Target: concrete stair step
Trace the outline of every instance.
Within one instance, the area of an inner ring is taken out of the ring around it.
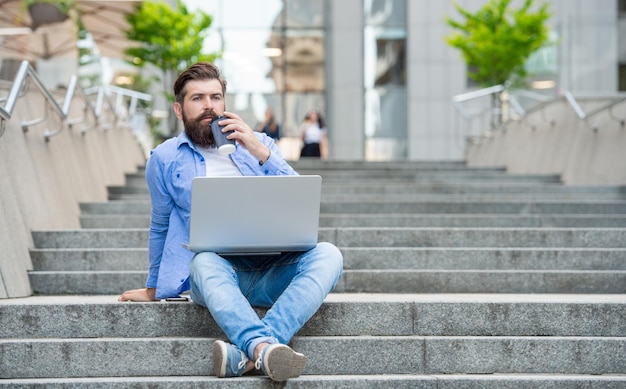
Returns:
[[[345,247],[340,249],[344,256],[344,269],[424,269],[441,270],[445,269],[474,270],[486,269],[499,270],[626,270],[626,249],[622,248],[609,249],[569,248],[555,248],[551,249],[539,248],[475,248],[453,247],[373,248]]]
[[[320,214],[449,214],[570,214],[613,215],[626,214],[626,201],[612,200],[574,201],[552,200],[492,200],[422,201],[407,199],[388,201],[383,198],[366,201],[358,200],[347,200],[323,201],[320,205]],[[79,203],[81,215],[106,214],[137,214],[150,215],[150,200],[145,199],[141,200],[134,200]]]
[[[401,297],[392,295],[351,295],[331,294],[323,306],[292,341],[293,346],[308,356],[306,375],[449,374],[525,374],[619,374],[624,371],[626,356],[626,324],[623,320],[626,304],[624,296],[590,295],[410,295]],[[73,297],[40,297],[1,301],[0,377],[5,379],[62,377],[161,376],[185,375],[202,376],[211,374],[210,344],[213,337],[221,338],[221,333],[205,310],[192,303],[117,303],[114,296],[77,296]],[[168,322],[166,326],[146,326],[145,322]],[[368,320],[354,320],[367,315]]]
[[[333,182],[323,182],[322,191],[323,195],[342,194],[414,194],[418,193],[425,194],[482,194],[486,195],[499,193],[504,194],[555,194],[570,195],[579,194],[598,195],[602,197],[609,195],[619,196],[622,198],[626,197],[626,187],[609,185],[597,186],[566,186],[560,183],[549,183],[529,184],[509,182],[501,183],[497,182],[425,183],[397,183],[381,181],[373,183],[366,183],[361,180],[347,180],[341,183]],[[148,194],[147,182],[139,180],[136,185],[114,186],[107,187],[108,193],[112,195],[117,194],[133,194],[141,193]]]
[[[346,180],[357,179],[362,183],[377,184],[393,183],[397,184],[406,183],[441,183],[443,184],[452,183],[492,182],[503,183],[536,184],[545,183],[560,183],[560,177],[556,175],[536,176],[538,175],[525,175],[489,174],[475,174],[471,175],[462,173],[437,173],[403,172],[365,172],[360,176],[356,176],[351,173],[322,173],[323,183],[345,183]],[[125,184],[129,186],[134,186],[145,185],[145,176],[141,174],[126,175]],[[301,172],[303,174],[316,174],[319,172],[313,171]]]
[[[369,294],[331,293],[321,307],[299,332],[298,336],[406,336],[410,335],[429,336],[573,336],[626,337],[626,299],[624,295],[604,294]],[[70,295],[64,296],[38,296],[0,301],[0,339],[58,338],[115,338],[190,337],[222,337],[223,333],[205,308],[191,302],[119,303],[116,295]],[[258,315],[263,316],[266,310],[257,307]],[[147,323],[167,323],[167,325],[144,325]]]
[[[403,192],[405,193],[347,193],[335,192],[337,193],[322,193],[321,202],[348,201],[378,201],[383,199],[389,202],[398,201],[450,201],[454,202],[463,201],[478,201],[482,200],[501,201],[516,201],[529,202],[562,200],[563,201],[580,201],[591,202],[596,201],[600,195],[604,201],[610,200],[619,201],[617,200],[626,201],[626,196],[618,193],[610,194],[578,193],[531,193],[529,194],[523,193],[417,193]],[[109,193],[108,200],[112,201],[127,200],[135,201],[142,200],[149,200],[147,189],[137,188],[127,193]]]
[[[570,228],[583,227],[588,228],[601,227],[626,227],[626,214],[618,215],[546,215],[516,215],[448,214],[414,214],[410,215],[402,214],[321,214],[319,219],[320,227],[505,227],[509,228],[518,227],[559,227]],[[102,215],[80,215],[80,222],[81,228],[149,228],[150,217],[146,215],[115,215],[100,214]]]
[[[626,248],[605,249],[569,248],[544,249],[540,248],[455,248],[451,247],[429,248],[418,247],[408,248],[371,248],[345,247],[341,248],[344,258],[344,268],[348,270],[381,269],[398,270],[402,269],[441,270],[608,270],[626,270]],[[83,271],[128,270],[145,271],[148,265],[148,248],[139,248],[119,249],[110,249],[32,249],[30,253],[34,268],[38,271],[60,271],[64,270]]]
[[[329,170],[323,171],[315,169],[301,169],[297,171],[302,175],[321,175],[325,181],[330,180],[356,180],[360,179],[373,180],[383,179],[386,180],[404,180],[416,182],[439,182],[472,181],[476,180],[481,181],[516,182],[533,183],[556,183],[561,182],[560,175],[544,174],[509,174],[503,171],[483,170],[465,170],[461,171],[429,170],[377,170],[363,169],[341,170]],[[127,176],[132,179],[135,177]]]
[[[336,292],[363,293],[611,293],[622,294],[626,293],[626,271],[606,271],[526,270],[403,270],[345,270],[341,282],[336,288]]]
[[[433,161],[429,160],[413,161],[384,161],[342,160],[301,159],[296,161],[287,161],[295,170],[304,169],[311,169],[323,171],[364,169],[375,170],[455,170],[464,171],[468,170],[477,171],[507,171],[504,166],[487,167],[477,166],[469,166],[462,160],[445,160]],[[145,166],[138,166],[135,172],[141,174],[145,174]]]
[[[563,195],[559,194],[549,195],[485,195],[476,194],[464,195],[432,195],[428,194],[424,195],[416,194],[412,195],[408,194],[404,195],[387,195],[369,194],[360,194],[356,195],[344,194],[338,194],[336,195],[322,195],[322,203],[327,203],[347,201],[363,201],[368,202],[372,200],[377,201],[383,198],[390,202],[397,202],[418,201],[422,202],[441,201],[459,202],[460,201],[483,201],[487,200],[495,202],[507,201],[532,202],[555,201],[577,201],[592,202],[597,199],[597,195],[590,194],[574,195]],[[122,194],[108,196],[108,201],[149,201],[148,196],[143,194]],[[626,199],[623,195],[609,195],[603,200],[624,201]]]
[[[551,183],[529,184],[509,182],[502,183],[496,182],[428,183],[406,183],[402,184],[389,182],[367,183],[359,181],[347,181],[342,183],[328,182],[323,182],[322,193],[327,195],[338,194],[382,194],[386,195],[395,194],[413,194],[417,193],[428,194],[482,194],[486,195],[493,194],[554,194],[569,195],[580,194],[597,195],[603,198],[607,195],[615,195],[626,196],[626,187],[620,186],[568,186],[558,183]],[[146,183],[137,187],[122,187],[118,188],[118,193],[131,192],[136,190],[148,192]],[[112,187],[111,193],[117,192]]]
[[[526,203],[531,202],[552,202],[556,201],[594,203],[601,199],[600,202],[611,201],[626,201],[626,195],[615,193],[602,194],[594,193],[490,193],[421,193],[417,192],[383,193],[370,192],[350,193],[338,191],[334,193],[322,193],[321,203],[370,201],[374,202],[383,200],[389,202],[471,202],[490,201],[509,202],[514,201]],[[111,200],[123,200],[127,197],[132,200],[149,200],[148,194],[129,194],[123,195],[117,199],[108,199]]]
[[[437,201],[445,197],[450,201],[465,201],[490,200],[495,202],[508,201],[539,202],[559,200],[568,201],[581,201],[590,202],[595,200],[597,196],[591,195],[574,195],[565,197],[561,195],[543,195],[539,196],[533,195],[497,195],[489,196],[467,195],[455,195],[436,197],[438,196],[427,195],[423,196],[419,195],[407,195],[402,198],[395,197],[386,199],[389,201],[397,201],[404,202],[408,200],[425,202],[432,201]],[[350,200],[354,201],[358,200],[368,202],[372,200],[381,200],[381,195],[357,195],[353,196],[347,195],[335,195],[331,197],[327,196],[322,196],[322,202],[329,202]],[[148,197],[142,194],[127,194],[119,195],[109,196],[108,200],[113,201],[149,201]],[[619,195],[614,196],[606,196],[605,200],[624,201],[626,197]]]
[[[145,271],[149,265],[147,248],[132,248],[120,249],[116,248],[96,249],[63,249],[30,249],[30,255],[34,270],[40,271],[57,271],[70,269],[74,271],[101,271],[106,270],[129,271],[136,271],[140,270]]]
[[[419,214],[447,213],[456,214],[584,214],[626,214],[626,202],[622,201],[564,201],[560,200],[526,201],[515,200],[501,201],[484,200],[466,201],[430,201],[396,200],[391,202],[384,199],[365,201],[354,201],[348,200],[340,201],[324,202],[319,206],[322,214],[335,213],[378,213]]]
[[[147,271],[143,270],[131,271],[133,270],[119,271],[80,271],[62,270],[60,271],[29,271],[29,279],[33,293],[37,295],[96,295],[119,294],[127,290],[138,288],[144,286],[147,276]]]
[[[451,214],[413,214],[409,215],[405,214],[321,214],[320,219],[320,227],[459,227],[463,228],[472,227],[478,228],[487,227],[525,228],[530,227],[565,228],[626,227],[626,214],[620,215],[615,214],[611,215],[564,215],[560,214],[552,215],[547,214],[533,215],[517,215]],[[141,227],[149,226],[149,222]]]
[[[354,164],[350,165],[346,164],[334,164],[318,165],[305,163],[291,162],[290,165],[300,174],[308,174],[331,175],[335,174],[344,175],[350,178],[364,176],[371,174],[376,175],[384,172],[386,176],[397,174],[403,175],[408,174],[413,175],[417,174],[430,175],[501,176],[524,177],[555,177],[560,178],[559,174],[546,174],[542,173],[532,174],[509,173],[504,167],[469,167],[461,164],[417,163],[417,164],[410,161],[407,163],[374,163],[370,162],[358,165]],[[141,167],[134,172],[127,173],[127,176],[145,176],[145,168]]]
[[[398,375],[386,374],[381,376],[371,375],[306,375],[288,381],[280,387],[288,388],[324,389],[329,388],[351,388],[374,389],[385,388],[408,389],[420,388],[427,389],[447,389],[462,388],[469,389],[500,388],[535,389],[543,388],[560,389],[580,388],[597,389],[622,389],[626,384],[626,377],[618,374],[590,375],[568,374],[475,374],[471,375],[459,374],[404,374]],[[141,388],[166,389],[197,388],[231,389],[235,387],[243,389],[272,388],[276,386],[265,377],[246,377],[219,379],[213,376],[180,376],[174,377],[160,376],[158,377],[116,377],[112,378],[16,379],[0,380],[0,388],[25,388],[72,389],[76,388],[87,389],[100,389],[104,387],[112,389]]]
[[[345,272],[335,292],[328,296],[322,307],[293,339],[292,346],[309,357],[305,375],[280,386],[310,388],[344,387],[455,388],[515,387],[520,388],[626,388],[626,189],[622,187],[565,187],[555,175],[508,175],[504,169],[468,169],[462,162],[384,163],[302,161],[293,164],[301,172],[324,176],[320,239],[336,243],[344,254]],[[277,386],[262,376],[220,380],[212,376],[210,345],[213,339],[225,337],[206,310],[190,302],[120,303],[115,300],[121,291],[142,286],[146,279],[149,200],[142,170],[127,176],[127,187],[108,187],[110,202],[80,204],[82,230],[33,231],[31,284],[39,296],[0,301],[0,388],[146,387],[159,388],[272,388]]]
[[[462,336],[456,337],[416,336],[335,336],[305,337],[295,336],[290,345],[307,356],[307,364],[303,373],[309,375],[355,374],[361,375],[400,374],[486,374],[531,373],[566,374],[617,374],[624,371],[626,356],[626,337],[534,337],[530,336],[508,337],[493,336],[483,337]],[[212,375],[211,354],[212,338],[166,337],[152,338],[99,338],[56,339],[0,340],[0,347],[4,351],[0,356],[0,377],[9,378],[90,377]]]
[[[334,290],[339,293],[589,293],[622,294],[626,293],[626,270],[497,270],[416,270],[410,269],[390,270],[366,269],[368,270],[345,270],[339,283]],[[29,271],[29,279],[34,293],[45,295],[78,294],[117,294],[144,284],[148,271],[85,271],[61,270],[59,271]]]
[[[393,161],[367,162],[355,161],[355,163],[351,161],[326,161],[322,164],[298,161],[287,161],[298,172],[306,171],[323,172],[349,172],[370,171],[374,172],[383,171],[396,172],[394,171],[443,172],[488,172],[507,173],[506,167],[469,167],[462,163],[445,163],[426,161]],[[136,171],[128,174],[145,174],[145,167],[141,166]]]
[[[319,228],[319,240],[331,242],[341,248],[348,247],[471,247],[511,248],[520,247],[554,248],[558,247],[571,248],[626,248],[626,228],[595,228],[591,229],[575,228],[367,228],[349,228]],[[81,229],[79,230],[49,230],[33,231],[32,235],[35,248],[139,248],[148,247],[148,229]]]
[[[330,170],[349,170],[360,169],[383,170],[458,170],[463,171],[468,170],[505,171],[505,167],[468,167],[464,161],[337,161],[301,159],[297,161],[289,161],[289,164],[298,171],[302,169],[311,169],[323,171]],[[143,171],[140,167],[138,171]]]

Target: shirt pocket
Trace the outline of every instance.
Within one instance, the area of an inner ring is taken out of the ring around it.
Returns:
[[[173,199],[176,204],[182,211],[182,216],[188,215],[191,207],[191,191],[192,181],[195,176],[195,171],[190,171],[191,169],[187,168],[185,169],[181,167],[173,168],[170,179],[171,191]]]

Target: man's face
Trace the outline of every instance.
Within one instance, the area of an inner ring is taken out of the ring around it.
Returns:
[[[187,134],[191,141],[197,146],[206,147],[210,147],[215,145],[215,141],[211,129],[211,123],[214,118],[222,115],[225,109],[224,97],[222,91],[222,87],[218,79],[211,80],[200,80],[190,81],[185,85],[186,93],[182,105],[178,103],[174,104],[175,111],[178,118],[182,120]]]

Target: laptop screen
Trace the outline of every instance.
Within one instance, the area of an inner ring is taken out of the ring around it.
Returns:
[[[291,251],[305,251],[317,245],[322,178],[317,175],[296,175],[288,176],[197,177],[192,182],[192,196],[189,249],[195,252],[208,251],[224,254],[264,254]]]

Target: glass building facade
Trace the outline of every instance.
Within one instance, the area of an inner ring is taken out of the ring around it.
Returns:
[[[267,0],[261,1],[239,0],[221,0],[208,2],[198,1],[186,1],[189,10],[198,8],[214,17],[205,48],[206,52],[222,54],[216,63],[221,68],[228,83],[226,100],[227,108],[239,114],[251,125],[259,125],[263,119],[267,108],[272,108],[281,127],[281,134],[285,141],[284,151],[292,158],[296,157],[297,142],[293,142],[290,148],[288,144],[289,139],[299,139],[301,123],[308,110],[316,109],[323,113],[326,111],[324,95],[327,87],[325,73],[325,0]]]
[[[212,15],[214,19],[205,47],[207,52],[222,53],[216,63],[221,67],[228,82],[227,104],[230,109],[243,115],[248,123],[260,123],[267,108],[272,108],[281,126],[282,137],[295,139],[290,148],[285,144],[283,148],[290,158],[296,157],[301,123],[307,111],[315,109],[325,115],[327,111],[326,47],[327,15],[327,0],[265,0],[261,2],[246,0],[222,0],[205,2],[186,0],[189,9],[199,9]],[[358,71],[364,75],[362,82],[365,126],[363,130],[365,159],[406,159],[406,0],[362,0],[363,39],[362,44],[363,60],[355,58],[354,66],[363,67]]]
[[[463,159],[468,134],[461,130],[451,100],[453,96],[478,88],[468,82],[467,70],[459,52],[446,45],[444,37],[451,32],[444,19],[459,16],[451,1],[430,0],[184,0],[190,10],[200,9],[214,17],[204,51],[222,53],[218,62],[228,81],[227,108],[242,116],[252,126],[262,121],[267,107],[272,107],[281,126],[283,137],[279,144],[288,159],[298,159],[300,127],[307,110],[318,109],[327,120],[331,158],[347,160],[418,160]],[[528,63],[536,84],[552,90],[615,92],[624,89],[624,44],[624,0],[547,0],[553,15],[549,23],[554,46],[537,53]],[[487,0],[457,0],[463,8],[478,9]],[[514,0],[511,5],[518,8],[524,1]]]

